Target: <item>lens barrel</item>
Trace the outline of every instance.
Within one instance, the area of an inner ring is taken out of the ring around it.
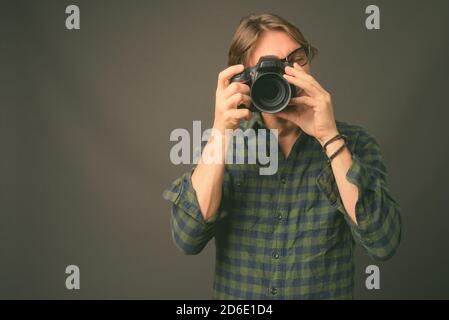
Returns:
[[[283,110],[288,104],[292,96],[292,90],[291,86],[286,79],[284,79],[280,73],[274,72],[266,72],[259,75],[252,84],[251,89],[251,96],[254,106],[262,112],[275,113]]]

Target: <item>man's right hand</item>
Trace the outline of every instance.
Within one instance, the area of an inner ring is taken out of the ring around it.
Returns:
[[[225,168],[225,152],[217,152],[216,148],[222,147],[226,148],[226,139],[220,141],[225,144],[218,144],[212,131],[212,135],[202,152],[202,156],[191,177],[193,187],[195,191],[201,212],[205,220],[209,219],[218,211],[221,201],[223,180]],[[219,73],[216,94],[215,116],[213,129],[218,130],[220,135],[224,135],[226,129],[237,129],[241,119],[251,119],[251,112],[248,108],[238,109],[237,107],[242,104],[249,107],[251,102],[249,95],[250,90],[248,85],[236,82],[230,83],[231,77],[243,71],[244,65],[234,65]],[[212,165],[207,165],[204,159],[215,159],[219,156],[219,161]]]
[[[230,79],[235,75],[243,71],[244,67],[241,63],[227,68],[219,73],[216,94],[215,115],[213,127],[223,133],[225,129],[235,129],[239,127],[240,120],[243,119],[249,120],[251,117],[251,111],[248,109],[251,103],[249,86],[243,83],[235,82],[230,83]],[[242,104],[246,106],[246,108],[238,109],[237,107]]]

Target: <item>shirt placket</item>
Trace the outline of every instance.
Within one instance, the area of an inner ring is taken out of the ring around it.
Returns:
[[[283,289],[282,284],[283,275],[282,264],[284,251],[282,247],[282,234],[284,231],[284,221],[286,221],[286,213],[283,199],[288,183],[286,172],[288,161],[280,157],[279,162],[278,173],[273,176],[274,181],[272,181],[278,190],[276,198],[275,209],[271,220],[273,224],[273,235],[268,260],[269,258],[272,272],[270,281],[271,286],[268,290],[271,298],[276,299],[282,298]]]
[[[272,277],[271,282],[272,285],[269,291],[271,298],[282,298],[283,296],[284,289],[282,285],[285,282],[281,281],[287,276],[285,274],[286,270],[282,267],[286,252],[285,247],[285,233],[288,232],[288,227],[286,223],[288,220],[288,209],[286,205],[288,189],[292,187],[292,181],[290,181],[293,171],[298,169],[295,165],[300,148],[304,147],[304,137],[300,136],[293,146],[289,156],[286,160],[282,155],[280,148],[279,151],[279,166],[278,171],[273,182],[278,188],[276,206],[273,218],[273,238],[271,252]]]

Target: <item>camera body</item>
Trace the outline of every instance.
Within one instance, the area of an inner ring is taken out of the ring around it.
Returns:
[[[296,88],[287,81],[283,76],[285,66],[292,66],[291,64],[274,56],[262,56],[255,67],[247,68],[242,72],[232,77],[230,81],[233,82],[242,82],[250,86],[250,94],[252,102],[250,109],[254,110],[254,108],[262,112],[273,113],[279,112],[286,108],[291,98],[296,95]]]

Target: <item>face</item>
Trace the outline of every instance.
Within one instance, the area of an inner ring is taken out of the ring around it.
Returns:
[[[302,46],[294,40],[286,33],[282,31],[264,31],[258,40],[247,62],[247,66],[252,66],[256,65],[260,57],[267,55],[274,55],[281,59],[285,58],[289,53]],[[289,127],[294,127],[294,124],[286,120],[276,117],[276,114],[273,114],[262,112],[262,116],[268,127],[274,127],[287,129]],[[310,64],[308,63],[301,67],[308,73],[310,73]]]
[[[260,57],[268,55],[274,55],[281,59],[285,58],[289,53],[298,48],[302,46],[293,39],[286,33],[282,31],[264,31],[259,38],[248,60],[248,66],[252,66],[256,65]],[[308,63],[302,67],[307,73],[310,73],[310,64]]]

